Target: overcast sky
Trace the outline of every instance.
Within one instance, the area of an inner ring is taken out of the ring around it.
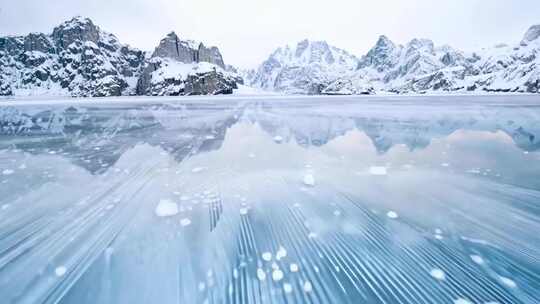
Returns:
[[[438,44],[446,43],[465,50],[470,50],[503,42],[511,43],[518,42],[528,27],[534,24],[540,24],[540,0],[317,0],[90,0],[0,0],[0,35],[25,34],[29,32],[51,32],[54,26],[76,15],[87,16],[103,29],[116,35],[122,42],[146,50],[152,50],[166,33],[174,30],[183,38],[195,39],[220,48],[226,62],[242,67],[254,67],[266,58],[276,47],[304,39],[325,40],[358,56],[365,54],[375,43],[379,35],[384,34],[397,43],[404,43],[415,37],[432,39]]]

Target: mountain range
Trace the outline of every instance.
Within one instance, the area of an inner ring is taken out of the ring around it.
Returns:
[[[521,40],[513,45],[502,44],[472,52],[465,52],[447,45],[437,46],[430,39],[414,39],[404,45],[396,44],[385,36],[380,36],[375,45],[368,53],[360,57],[322,41],[303,40],[295,45],[278,48],[256,70],[240,71],[225,63],[219,49],[192,40],[182,39],[174,32],[167,34],[159,43],[153,52],[145,52],[120,42],[116,36],[104,31],[87,18],[76,17],[55,27],[51,34],[33,33],[23,36],[0,37],[0,96],[37,95],[92,97],[131,95],[164,96],[230,94],[242,83],[256,88],[290,94],[315,94],[346,95],[388,93],[469,92],[473,91],[540,93],[540,25],[531,26]]]
[[[43,95],[90,96],[151,95],[193,95],[231,93],[240,80],[234,72],[228,72],[218,47],[207,47],[202,43],[189,40],[181,40],[174,31],[165,36],[152,53],[147,53],[119,42],[118,38],[95,25],[89,18],[76,17],[54,28],[52,34],[32,33],[26,36],[9,37],[0,37],[0,95]]]
[[[518,92],[540,93],[540,24],[529,28],[519,43],[512,45],[502,44],[468,53],[447,45],[437,46],[429,39],[413,39],[405,45],[396,44],[385,36],[380,36],[374,47],[364,56],[356,57],[323,41],[313,41],[303,40],[295,46],[287,46],[276,49],[257,69],[246,74],[247,82],[253,86],[269,90],[291,93],[314,94],[369,94],[379,92],[408,93],[423,93],[433,91],[460,92],[467,91]]]

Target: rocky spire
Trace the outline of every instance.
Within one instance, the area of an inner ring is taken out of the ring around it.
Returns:
[[[57,47],[62,49],[66,48],[74,42],[76,41],[80,41],[84,42],[89,41],[96,43],[98,43],[100,36],[100,30],[90,19],[81,17],[75,17],[70,20],[63,23],[55,28],[54,28],[52,36],[53,40]]]
[[[527,45],[528,43],[538,39],[540,36],[540,24],[536,25],[531,26],[525,34],[521,43],[523,45]]]
[[[395,55],[397,48],[395,44],[389,39],[385,36],[381,35],[378,39],[375,45],[359,63],[359,68],[363,68],[371,66],[382,72],[384,70],[388,68],[392,67],[397,59]]]
[[[181,40],[177,34],[173,31],[160,41],[160,43],[153,53],[152,57],[170,58],[184,63],[190,63],[207,62],[215,64],[223,68],[225,67],[221,53],[217,47],[213,47],[207,48],[201,43],[189,40]]]

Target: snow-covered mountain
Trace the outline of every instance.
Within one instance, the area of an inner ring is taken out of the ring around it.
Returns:
[[[232,72],[227,72],[222,56],[217,47],[206,48],[203,43],[188,40],[183,42],[176,33],[170,32],[161,42],[145,65],[137,85],[137,93],[141,95],[173,95],[230,94],[237,86],[238,76]]]
[[[530,27],[519,44],[511,45],[499,45],[470,53],[461,51],[446,45],[437,46],[429,39],[414,39],[405,45],[396,44],[385,36],[381,36],[371,50],[359,59],[342,50],[329,46],[324,42],[300,42],[296,48],[279,48],[263,63],[249,80],[252,85],[265,89],[290,93],[327,94],[360,94],[381,91],[400,93],[439,91],[474,91],[527,92],[535,93],[540,92],[540,25]],[[342,60],[326,60],[325,56],[336,58],[335,53],[342,54]]]
[[[540,93],[540,25],[532,26],[520,41],[512,45],[503,44],[469,53],[447,46],[437,46],[429,39],[414,39],[404,45],[396,44],[384,35],[380,37],[373,48],[365,56],[357,57],[325,42],[304,40],[295,45],[279,48],[255,70],[239,72],[225,63],[218,47],[206,47],[203,43],[182,39],[173,31],[163,38],[152,54],[144,52],[119,42],[115,36],[102,30],[88,18],[76,17],[57,26],[51,34],[33,33],[26,36],[12,37],[0,37],[0,95],[53,95],[86,96],[229,94],[245,79],[247,84],[261,89],[294,94],[370,94],[378,92],[411,93],[422,93],[436,91],[458,92],[477,91],[518,92]]]
[[[319,94],[324,92],[327,87],[345,76],[356,76],[354,73],[358,65],[358,58],[338,48],[334,47],[323,41],[315,41],[303,40],[295,46],[287,46],[279,48],[271,54],[269,58],[261,64],[261,65],[248,79],[251,85],[267,90],[273,90],[296,94]]]
[[[137,81],[144,58],[144,53],[126,45],[122,45],[114,35],[102,31],[89,19],[77,17],[56,27],[50,35],[39,33],[32,33],[23,37],[6,37],[0,38],[0,95],[32,95],[37,94],[60,95],[89,96],[103,96],[129,94],[134,92],[134,85]]]
[[[210,94],[231,93],[236,86],[237,77],[232,73],[226,72],[222,56],[216,47],[207,48],[201,43],[180,40],[176,34],[172,33],[162,40],[151,57],[144,52],[123,44],[113,35],[102,30],[88,18],[76,17],[54,28],[52,34],[32,33],[26,36],[14,37],[0,37],[0,95],[51,95],[84,96],[112,96],[141,94],[148,95]]]

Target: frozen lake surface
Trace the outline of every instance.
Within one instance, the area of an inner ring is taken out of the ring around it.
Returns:
[[[157,303],[420,303],[480,304],[540,303],[540,96],[485,96],[433,97],[262,97],[93,99],[71,100],[17,100],[0,103],[0,303],[120,303],[139,304]]]

